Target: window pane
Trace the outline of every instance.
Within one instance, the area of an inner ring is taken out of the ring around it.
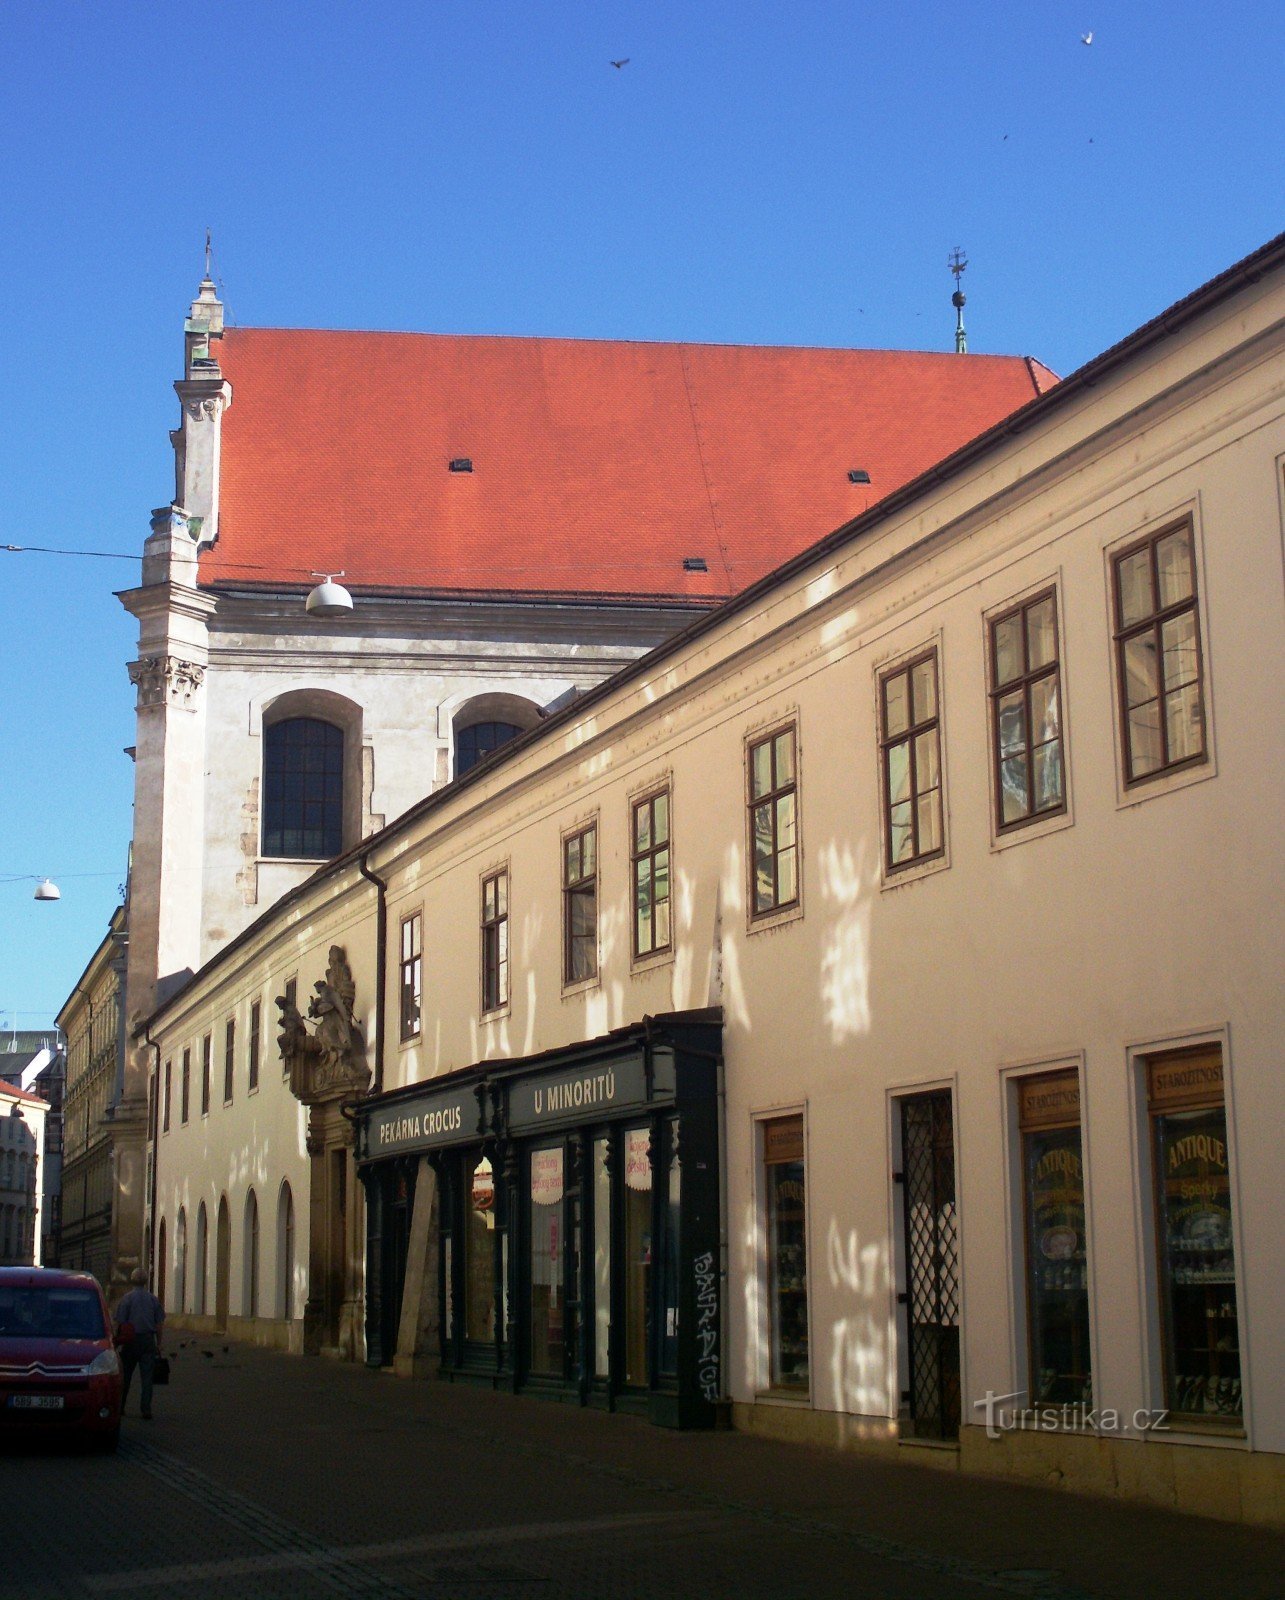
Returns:
[[[1032,743],[1039,744],[1058,737],[1060,732],[1059,719],[1059,702],[1057,678],[1053,675],[1034,682],[1031,686],[1031,699]]]
[[[1225,1110],[1219,1106],[1155,1117],[1162,1304],[1168,1357],[1167,1399],[1174,1412],[1236,1420],[1242,1411],[1235,1268]]]
[[[611,1277],[611,1198],[612,1190],[608,1138],[594,1140],[593,1154],[594,1284],[594,1372],[596,1377],[606,1379],[610,1373]]]
[[[1194,611],[1187,611],[1164,622],[1161,628],[1164,683],[1166,689],[1171,690],[1196,681],[1198,675],[1198,655],[1196,639],[1196,615]]]
[[[671,942],[670,904],[667,899],[657,903],[655,907],[655,940],[654,949],[667,949]]]
[[[781,787],[794,781],[794,746],[793,731],[789,730],[778,735],[774,741],[776,766],[775,778],[776,786]]]
[[[778,858],[778,884],[779,894],[778,903],[784,905],[791,903],[797,898],[797,853],[793,846],[782,849]]]
[[[1028,815],[1028,803],[1027,784],[1028,772],[1026,755],[1022,754],[1002,760],[1000,768],[1001,802],[1002,822],[1006,824],[1019,820]]]
[[[771,745],[769,740],[753,747],[751,751],[751,790],[752,798],[757,798],[769,792],[771,788]]]
[[[656,797],[654,808],[654,827],[655,841],[658,845],[667,843],[669,838],[669,797],[666,792]]]
[[[809,1380],[809,1363],[805,1213],[805,1169],[802,1160],[770,1164],[766,1169],[768,1196],[768,1248],[771,1295],[771,1382],[775,1387],[806,1388]]]
[[[1021,614],[1002,619],[994,627],[996,685],[1001,686],[1021,676],[1024,669],[1021,630]]]
[[[997,731],[999,750],[1002,757],[1025,749],[1027,744],[1025,699],[1022,691],[1018,690],[1000,697],[997,703]]]
[[[1191,684],[1166,696],[1166,711],[1169,761],[1173,764],[1203,753],[1203,730],[1200,685]]]
[[[917,664],[912,670],[913,690],[913,717],[917,723],[936,716],[937,707],[935,659],[931,658]]]
[[[795,835],[795,795],[792,793],[779,797],[776,802],[777,849],[781,851],[793,847],[796,842]]]
[[[1058,1404],[1090,1404],[1092,1400],[1088,1309],[1085,1198],[1079,1125],[1027,1133],[1024,1153],[1028,1251],[1028,1303],[1030,1315],[1031,1401]]]
[[[496,1332],[495,1277],[495,1185],[491,1162],[484,1156],[472,1171],[466,1209],[465,1274],[465,1337],[470,1340],[493,1342]]]
[[[1030,607],[1026,612],[1028,653],[1027,670],[1034,671],[1055,661],[1057,654],[1056,629],[1056,611],[1054,597],[1050,595]]]
[[[884,708],[885,712],[884,729],[885,737],[891,737],[904,732],[908,725],[909,716],[908,701],[908,678],[906,672],[892,674],[884,683]]]
[[[561,1219],[563,1192],[563,1150],[559,1148],[533,1150],[530,1159],[530,1304],[531,1312],[530,1367],[533,1372],[562,1376],[564,1361],[564,1323]]]
[[[564,869],[564,882],[568,884],[576,882],[581,875],[580,838],[576,837],[566,841],[564,847],[565,864]]]
[[[915,781],[919,792],[938,786],[940,781],[938,759],[938,741],[937,732],[935,728],[915,737]]]
[[[1153,700],[1159,692],[1156,655],[1156,640],[1153,632],[1149,630],[1143,634],[1126,641],[1124,651],[1127,704],[1133,706]]]
[[[765,804],[754,811],[754,856],[755,910],[767,909],[775,904],[774,879],[774,859],[773,855],[770,805]]]
[[[596,828],[590,828],[581,838],[581,863],[583,875],[590,878],[596,873]]]
[[[507,916],[507,873],[502,873],[496,881],[496,906],[497,914],[501,916]]]
[[[932,853],[941,848],[942,838],[940,806],[940,789],[933,789],[918,799],[919,853],[923,855]]]
[[[1183,528],[1161,539],[1156,545],[1157,567],[1160,592],[1160,606],[1165,607],[1191,597],[1194,591],[1192,561],[1189,529]]]
[[[890,813],[890,854],[893,865],[911,859],[913,851],[913,841],[911,827],[911,803],[908,801],[892,807]]]
[[[634,808],[635,840],[635,850],[644,850],[649,848],[651,843],[651,815],[652,809],[650,803],[645,802]]]
[[[894,806],[909,798],[910,790],[909,742],[903,742],[890,747],[887,753],[888,791],[889,803]]]
[[[1037,747],[1034,753],[1034,804],[1037,811],[1059,808],[1063,801],[1063,785],[1060,740],[1054,740]]]
[[[1151,615],[1156,608],[1153,604],[1149,548],[1145,547],[1119,560],[1116,565],[1121,623],[1125,626]]]
[[[1160,710],[1158,700],[1130,709],[1129,717],[1130,777],[1136,777],[1145,775],[1158,769],[1161,764],[1161,751],[1159,718]]]
[[[631,1386],[644,1386],[647,1381],[647,1320],[650,1312],[653,1256],[651,1227],[652,1207],[652,1170],[650,1154],[650,1131],[644,1127],[625,1131],[624,1218],[625,1335],[624,1342],[624,1382]]]

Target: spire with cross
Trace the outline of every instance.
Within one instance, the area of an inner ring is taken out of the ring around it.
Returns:
[[[963,317],[963,309],[966,298],[961,289],[960,281],[968,263],[960,247],[956,246],[948,259],[948,267],[954,276],[956,285],[952,298],[952,303],[956,309],[957,317],[955,337],[955,350],[957,354],[967,354],[967,339]]]

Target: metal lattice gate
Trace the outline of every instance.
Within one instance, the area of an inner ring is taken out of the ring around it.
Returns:
[[[945,1439],[958,1437],[960,1422],[960,1372],[958,1235],[951,1091],[941,1090],[905,1098],[901,1104],[906,1290],[900,1297],[906,1308],[910,1386],[906,1396],[914,1436]]]

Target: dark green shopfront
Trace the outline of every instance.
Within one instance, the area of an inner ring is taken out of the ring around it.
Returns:
[[[429,1338],[441,1377],[511,1388],[587,1405],[634,1411],[668,1427],[713,1427],[723,1389],[719,1150],[721,1013],[705,1009],[648,1018],[596,1040],[518,1061],[489,1062],[364,1101],[358,1113],[357,1156],[367,1200],[366,1321],[367,1359],[373,1365],[391,1364],[398,1337],[417,1186],[431,1171],[435,1203],[429,1213],[424,1270],[437,1289]]]

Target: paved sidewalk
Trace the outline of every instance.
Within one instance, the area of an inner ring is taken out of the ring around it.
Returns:
[[[173,1385],[157,1392],[155,1422],[130,1416],[118,1458],[8,1448],[0,1458],[0,1490],[6,1510],[0,1600],[76,1600],[93,1595],[199,1600],[284,1600],[302,1596],[607,1600],[816,1600],[820,1596],[969,1600],[1006,1595],[1037,1599],[1279,1600],[1285,1593],[1285,1537],[1170,1514],[731,1434],[672,1434],[635,1419],[457,1386],[403,1382],[359,1368],[195,1340],[177,1352]]]

